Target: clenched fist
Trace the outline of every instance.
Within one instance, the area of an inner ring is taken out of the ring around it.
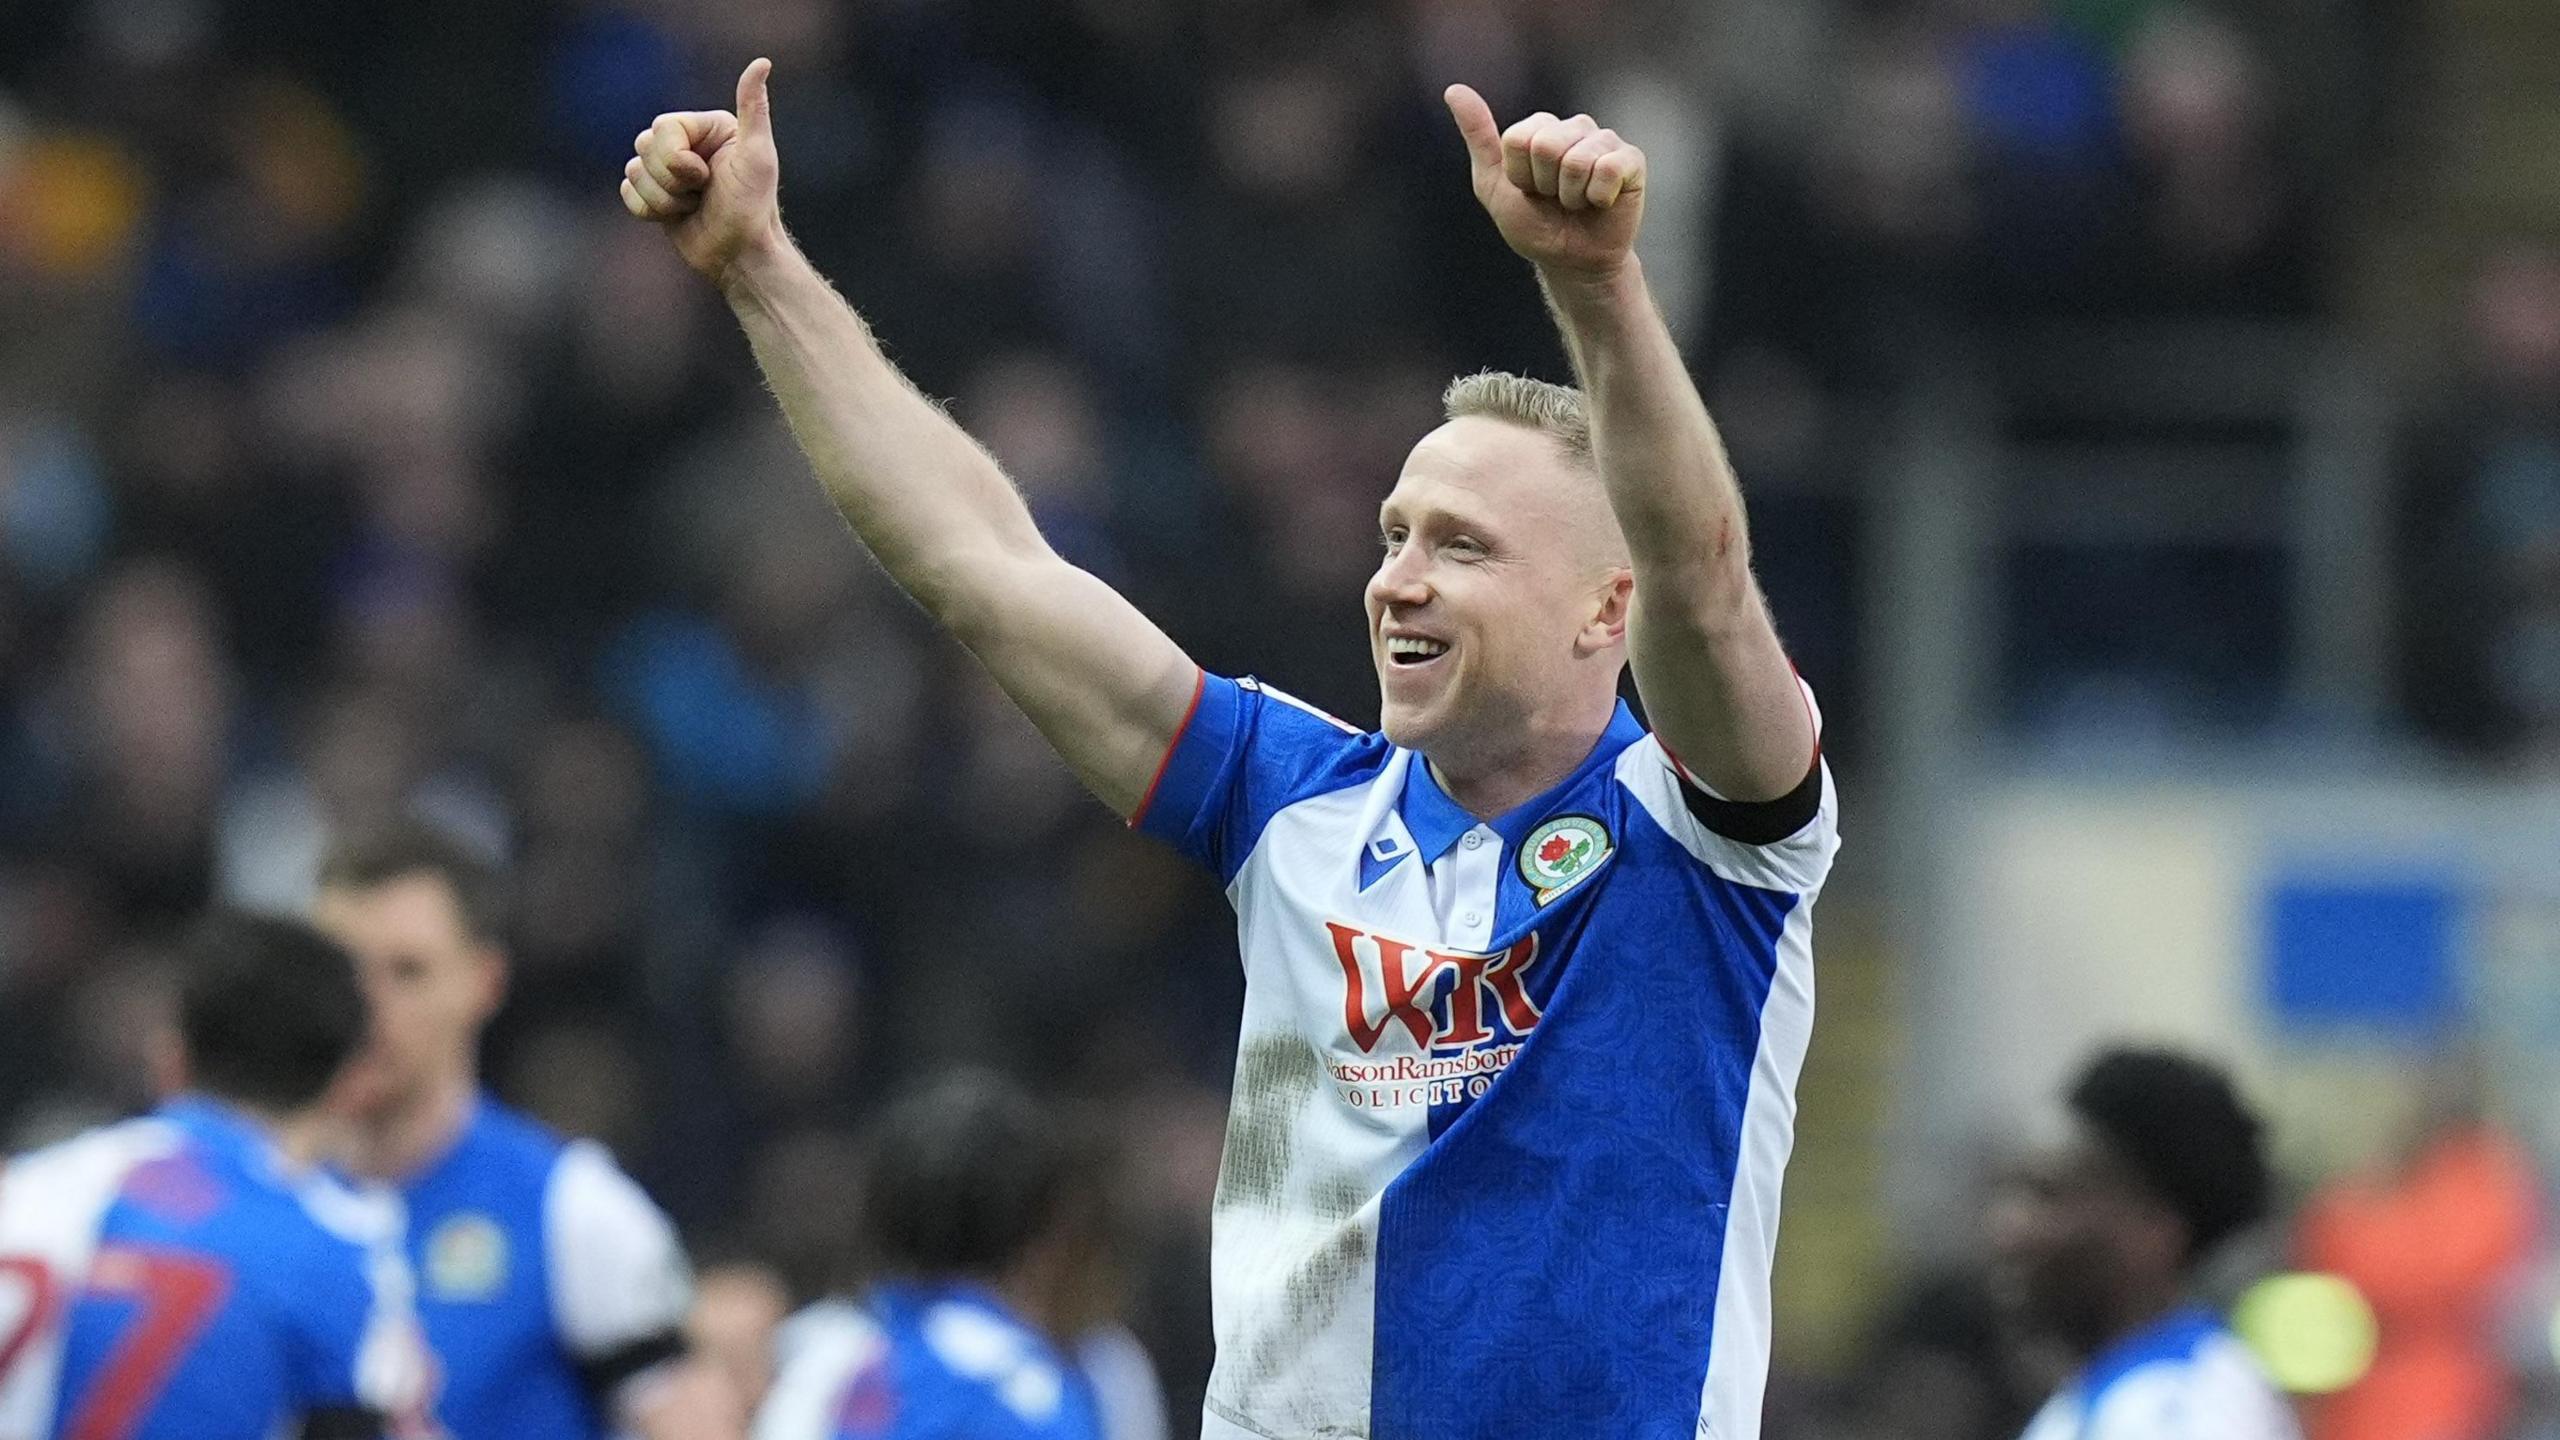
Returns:
[[[1647,164],[1641,151],[1584,114],[1566,120],[1542,111],[1501,130],[1484,99],[1468,85],[1452,85],[1443,96],[1470,151],[1475,194],[1512,250],[1546,270],[1577,278],[1606,278],[1629,260],[1641,218]]]
[[[772,63],[759,57],[747,66],[737,82],[736,110],[664,113],[634,139],[635,157],[626,164],[620,194],[633,216],[664,224],[681,256],[694,270],[717,282],[724,278],[743,250],[779,239],[778,154],[772,134],[767,82]]]

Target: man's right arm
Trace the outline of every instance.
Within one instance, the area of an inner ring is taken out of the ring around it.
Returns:
[[[1134,812],[1183,719],[1198,671],[1174,643],[1120,594],[1057,555],[1039,533],[1025,504],[989,455],[886,361],[865,324],[784,236],[770,248],[740,259],[722,285],[790,425],[834,504],[897,583],[980,659],[1091,790],[1124,817]]]
[[[622,189],[632,213],[664,224],[687,262],[716,283],[744,328],[768,384],[834,504],[896,582],[980,659],[1090,790],[1125,817],[1135,813],[1187,714],[1200,674],[1175,643],[1116,592],[1056,554],[993,459],[887,361],[864,322],[802,255],[782,228],[764,60],[740,77],[738,111],[665,115],[639,137]]]

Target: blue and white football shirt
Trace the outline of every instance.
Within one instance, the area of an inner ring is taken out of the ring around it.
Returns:
[[[777,1379],[756,1420],[751,1440],[1103,1440],[1104,1433],[1089,1383],[1050,1340],[1014,1314],[993,1293],[972,1284],[885,1284],[863,1306],[841,1301],[821,1303],[792,1318],[778,1338]]]
[[[2121,1341],[2099,1356],[2037,1414],[2022,1440],[2301,1440],[2292,1411],[2263,1374],[2245,1347],[2208,1313],[2184,1309]]]
[[[190,1097],[12,1162],[0,1176],[0,1440],[267,1440],[284,1433],[339,1437],[423,1436],[432,1372],[413,1313],[396,1200],[349,1190],[323,1175],[294,1172],[260,1128],[232,1108]]]
[[[1820,763],[1792,801],[1732,806],[1689,777],[1623,705],[1580,768],[1543,796],[1485,823],[1443,794],[1422,758],[1255,683],[1207,676],[1136,823],[1217,872],[1237,910],[1247,986],[1232,1110],[1211,1230],[1216,1359],[1203,1420],[1206,1440],[1602,1436],[1615,1440],[1757,1440],[1770,1343],[1769,1280],[1800,1065],[1814,1006],[1808,916],[1836,849],[1835,806]]]
[[[457,1440],[594,1440],[613,1431],[609,1397],[621,1382],[678,1352],[691,1292],[689,1270],[673,1225],[599,1145],[564,1141],[537,1123],[483,1096],[450,1151],[402,1183],[421,1318],[446,1375],[437,1415]]]

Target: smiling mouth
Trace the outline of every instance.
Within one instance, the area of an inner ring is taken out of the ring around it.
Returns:
[[[1386,642],[1386,652],[1390,664],[1399,668],[1412,668],[1425,665],[1447,654],[1450,648],[1445,642],[1414,637],[1391,637]]]

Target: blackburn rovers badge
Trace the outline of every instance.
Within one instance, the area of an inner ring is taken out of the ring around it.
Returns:
[[[1537,903],[1543,907],[1593,873],[1610,854],[1613,847],[1608,832],[1598,820],[1583,815],[1566,815],[1549,820],[1530,835],[1519,850],[1518,863],[1522,879],[1533,889]]]
[[[505,1287],[509,1263],[508,1240],[502,1228],[486,1214],[464,1211],[445,1220],[434,1229],[425,1245],[423,1275],[427,1292],[439,1301],[469,1303],[491,1300]]]

